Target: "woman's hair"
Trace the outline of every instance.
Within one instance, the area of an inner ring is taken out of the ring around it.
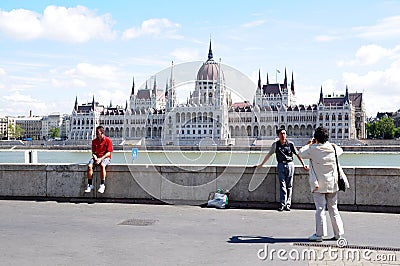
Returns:
[[[315,129],[314,137],[318,142],[323,144],[324,143],[329,140],[329,133],[327,129],[321,126]]]

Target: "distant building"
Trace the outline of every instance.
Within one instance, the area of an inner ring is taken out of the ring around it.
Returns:
[[[30,116],[28,117],[19,117],[15,118],[15,124],[22,128],[24,130],[22,138],[25,139],[37,140],[41,140],[43,136],[42,133],[42,116]]]
[[[121,142],[127,142],[151,146],[156,145],[216,145],[220,146],[233,145],[247,145],[268,140],[273,141],[276,137],[276,129],[283,127],[287,130],[288,136],[300,145],[312,136],[314,129],[319,126],[323,126],[329,129],[331,140],[338,142],[365,138],[366,134],[365,128],[366,114],[362,93],[349,93],[348,87],[343,95],[324,95],[321,87],[319,100],[316,104],[310,105],[297,104],[295,85],[292,72],[290,83],[285,70],[283,83],[270,83],[267,75],[266,84],[262,84],[260,71],[255,95],[251,102],[247,101],[233,104],[230,92],[227,88],[221,64],[214,61],[210,42],[208,58],[198,70],[194,87],[185,104],[178,103],[177,99],[173,65],[164,90],[158,88],[155,77],[153,86],[146,84],[144,89],[135,90],[135,84],[133,79],[131,95],[125,107],[105,107],[94,102],[79,106],[76,99],[71,118],[70,140],[91,140],[94,136],[94,128],[98,125],[104,125],[107,135]]]
[[[8,121],[7,117],[0,116],[0,139],[7,139],[8,135]]]
[[[61,135],[61,129],[63,121],[63,117],[60,114],[56,113],[55,114],[51,114],[42,118],[42,131],[41,135],[44,140],[50,139],[50,130],[58,128],[60,129],[60,137]]]
[[[125,108],[119,107],[105,107],[97,102],[96,103],[93,96],[93,102],[81,105],[78,105],[78,101],[76,97],[75,103],[70,120],[69,140],[91,140],[96,137],[95,133],[95,129],[99,124],[104,126],[106,135],[115,139],[122,139],[124,118],[125,112]]]

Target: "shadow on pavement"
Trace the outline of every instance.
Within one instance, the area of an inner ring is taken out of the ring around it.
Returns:
[[[309,242],[308,238],[279,238],[260,236],[233,236],[226,242],[231,243],[272,243],[270,244],[277,243],[294,243],[305,242]]]

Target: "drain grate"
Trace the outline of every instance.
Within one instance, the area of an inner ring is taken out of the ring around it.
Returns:
[[[124,225],[141,226],[147,226],[155,224],[158,220],[150,219],[140,219],[132,218],[134,219],[129,219],[122,222],[117,225]]]
[[[341,247],[340,247],[335,244],[314,243],[313,243],[293,243],[293,245],[301,246],[314,247],[333,247],[337,248],[356,249],[364,249],[380,251],[392,251],[399,252],[400,250],[400,248],[386,247],[369,246],[359,245],[348,245]]]

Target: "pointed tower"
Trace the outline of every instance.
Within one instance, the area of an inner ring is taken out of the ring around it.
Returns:
[[[212,60],[213,59],[213,55],[211,45],[211,37],[210,40],[209,47],[208,60]]]
[[[174,65],[172,60],[171,67],[171,72],[170,76],[169,87],[167,85],[166,92],[167,100],[166,105],[166,109],[169,110],[173,109],[176,105],[177,104],[176,99],[175,83],[174,78]]]
[[[291,87],[291,91],[294,96],[295,94],[294,81],[293,70],[292,72],[292,76]]]
[[[259,72],[258,83],[257,92],[261,94],[262,85],[261,80],[261,73],[259,68]]]
[[[253,106],[260,105],[261,105],[262,91],[261,73],[260,69],[259,68],[258,86],[257,84],[257,86],[256,93],[253,99]]]
[[[165,95],[165,99],[169,98],[168,97],[168,79],[167,77],[166,83],[164,97]]]
[[[152,94],[156,97],[157,95],[156,96],[157,92],[157,87],[156,76],[154,76],[154,81]]]
[[[135,84],[134,77],[132,78],[133,82],[132,80],[132,86],[131,95],[134,95],[135,93]]]
[[[345,103],[349,104],[350,102],[348,90],[348,86],[346,84],[345,100],[344,98]]]
[[[77,95],[76,98],[74,106],[74,111],[78,111],[78,104]]]
[[[286,89],[289,87],[286,85],[288,85],[287,82],[287,73],[286,68],[285,66],[285,71],[284,84],[283,88]]]
[[[321,84],[320,95],[318,105],[324,105],[324,100],[323,95],[322,86]]]

